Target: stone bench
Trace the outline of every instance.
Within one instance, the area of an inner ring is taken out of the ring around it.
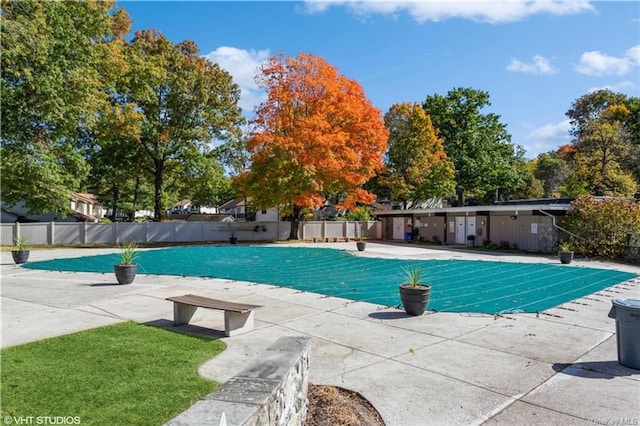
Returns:
[[[232,336],[244,333],[253,330],[254,318],[254,309],[262,306],[225,301],[191,294],[186,295],[170,297],[165,299],[174,302],[174,325],[184,325],[189,323],[198,307],[224,311],[225,336]]]

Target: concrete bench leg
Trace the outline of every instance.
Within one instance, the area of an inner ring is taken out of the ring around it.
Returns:
[[[195,312],[196,314],[197,307],[195,306],[174,302],[174,325],[177,326],[184,325],[188,324],[191,320],[197,321],[201,320],[202,316],[201,312],[193,319]]]
[[[253,330],[254,326],[254,312],[252,309],[251,311],[244,313],[233,312],[229,311],[225,311],[224,315],[225,321],[225,336],[233,336],[247,332]]]

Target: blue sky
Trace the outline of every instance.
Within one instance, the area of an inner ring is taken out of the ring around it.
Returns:
[[[640,3],[636,1],[609,2],[567,1],[453,1],[446,2],[428,1],[381,2],[377,1],[250,2],[200,1],[118,1],[131,15],[134,30],[152,28],[162,31],[171,41],[194,40],[206,56],[230,72],[242,90],[241,106],[248,117],[263,97],[253,81],[256,71],[263,59],[278,53],[293,56],[303,52],[321,56],[343,74],[359,82],[370,100],[384,114],[395,102],[423,102],[428,95],[445,94],[456,87],[468,87],[488,92],[492,105],[485,111],[498,114],[512,136],[512,143],[525,147],[527,159],[570,142],[568,120],[565,114],[575,100],[596,89],[606,88],[635,97],[640,97]]]

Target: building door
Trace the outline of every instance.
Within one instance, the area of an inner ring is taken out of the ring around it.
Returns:
[[[466,217],[466,236],[474,236],[475,241],[476,229],[476,218],[475,216],[473,217]],[[474,240],[474,246],[477,244]]]
[[[394,217],[393,220],[393,239],[396,240],[402,240],[404,239],[405,227],[405,221],[403,217],[398,218]]]
[[[466,242],[466,236],[465,217],[456,217],[456,233],[455,240],[456,244],[465,244]]]

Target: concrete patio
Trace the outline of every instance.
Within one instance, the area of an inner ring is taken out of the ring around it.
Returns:
[[[199,368],[201,376],[223,382],[238,373],[251,358],[282,336],[312,336],[311,381],[317,384],[333,384],[361,392],[379,411],[388,425],[555,424],[640,424],[640,370],[627,368],[617,363],[615,321],[607,317],[613,299],[640,299],[640,277],[538,314],[496,316],[475,314],[432,313],[419,317],[407,317],[402,310],[268,285],[226,280],[168,276],[139,275],[132,285],[118,286],[113,274],[74,273],[30,270],[14,265],[9,252],[2,252],[2,348],[128,320],[172,327],[173,305],[164,298],[188,293],[265,306],[257,311],[254,331],[224,339],[223,313],[205,310],[202,321],[179,329],[224,340],[228,349]],[[559,263],[554,257],[499,254],[368,242],[367,250],[356,255],[424,259],[456,258],[505,261]],[[32,250],[30,261],[113,252],[109,249]],[[640,273],[637,267],[615,263],[577,261],[566,267],[610,268]],[[312,244],[356,252],[353,243]]]

